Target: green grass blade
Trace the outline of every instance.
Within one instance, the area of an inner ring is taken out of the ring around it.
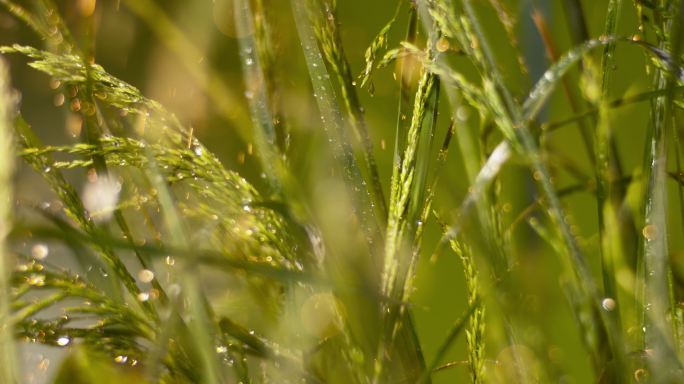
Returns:
[[[344,124],[332,83],[324,62],[322,54],[318,46],[315,31],[309,17],[309,0],[292,0],[292,8],[299,37],[304,53],[310,78],[319,112],[323,129],[328,139],[334,158],[340,163],[343,176],[350,194],[353,198],[355,211],[369,239],[377,237],[379,221],[371,207],[372,197],[363,179],[351,145],[344,128]]]
[[[10,91],[8,72],[4,60],[0,59],[0,187],[0,227],[0,351],[0,376],[4,383],[18,383],[17,361],[13,336],[14,329],[10,320],[10,286],[9,282],[10,272],[13,267],[13,258],[9,251],[7,237],[11,228],[12,218],[12,205],[13,201],[11,183],[14,170],[14,143],[11,126],[15,103]]]
[[[238,36],[242,36],[238,39],[240,50],[241,64],[245,82],[246,96],[250,109],[254,126],[253,135],[257,152],[268,180],[276,195],[281,193],[282,176],[285,171],[284,166],[281,162],[281,155],[277,153],[276,134],[272,114],[269,108],[269,103],[267,91],[267,86],[261,64],[258,47],[254,35],[255,27],[253,21],[253,15],[248,0],[235,0],[234,5],[235,24]]]
[[[672,109],[673,103],[673,89],[676,79],[673,75],[679,66],[679,58],[681,39],[677,36],[678,27],[669,21],[655,19],[656,28],[661,28],[664,34],[660,36],[658,50],[666,52],[671,49],[672,55],[668,63],[670,75],[663,69],[654,70],[653,81],[654,88],[668,90],[667,94],[654,100],[651,115],[650,129],[644,161],[644,167],[648,176],[644,209],[643,246],[643,276],[641,277],[643,286],[643,305],[644,346],[654,352],[650,362],[657,373],[655,378],[656,382],[662,382],[672,375],[674,370],[680,368],[681,362],[669,353],[674,347],[674,336],[668,320],[662,315],[669,311],[673,314],[675,309],[669,306],[670,289],[668,281],[671,277],[669,269],[667,232],[668,228],[668,191],[665,187],[667,179],[667,133],[671,124],[676,122]],[[669,2],[668,8],[671,12],[675,7]]]
[[[382,224],[387,216],[387,206],[379,175],[372,144],[364,114],[364,109],[360,102],[350,66],[343,47],[335,1],[327,0],[317,0],[318,10],[314,12],[313,20],[315,24],[318,41],[327,62],[336,76],[341,98],[344,102],[346,108],[354,139],[352,142],[355,150],[363,153],[363,168],[370,185],[370,189],[376,213]]]

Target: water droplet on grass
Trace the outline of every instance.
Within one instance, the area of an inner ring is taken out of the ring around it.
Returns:
[[[62,336],[57,339],[56,342],[58,346],[67,346],[71,341],[71,339],[67,336]]]
[[[151,271],[147,269],[142,269],[144,270],[139,271],[138,276],[139,280],[144,283],[150,283],[154,278],[154,273]]]
[[[647,224],[642,230],[642,234],[647,241],[651,241],[655,239],[657,235],[657,228],[656,226],[652,224]]]
[[[49,253],[49,249],[47,245],[45,244],[40,243],[33,246],[31,250],[31,253],[34,259],[39,260],[43,260],[47,257]]]
[[[84,206],[91,214],[93,219],[97,222],[106,222],[111,218],[119,199],[119,195],[121,191],[121,183],[110,177],[99,177],[93,181],[89,181],[85,186],[82,195]]]
[[[137,299],[141,302],[145,302],[149,300],[150,296],[150,294],[146,292],[142,292],[137,295]]]
[[[31,274],[28,279],[27,283],[30,285],[35,286],[43,286],[45,283],[45,276],[40,274]]]
[[[610,298],[604,298],[601,303],[602,308],[607,311],[609,312],[614,310],[615,309],[617,304],[614,299]]]

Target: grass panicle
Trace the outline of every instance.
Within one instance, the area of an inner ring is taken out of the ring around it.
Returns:
[[[323,0],[218,0],[210,5],[188,2],[163,4],[148,0],[53,2],[0,0],[0,350],[0,382],[37,381],[46,369],[53,383],[85,381],[160,383],[293,382],[317,383],[472,382],[675,382],[682,376],[684,185],[680,124],[684,83],[681,41],[683,0],[585,2],[564,0],[561,7],[522,7],[513,0],[398,0],[383,14],[374,2]],[[48,357],[31,366],[45,347],[64,360],[50,367]],[[50,97],[55,108],[40,114]],[[51,91],[35,85],[48,78]],[[9,81],[23,92],[21,104]],[[565,17],[560,29],[547,23]]]

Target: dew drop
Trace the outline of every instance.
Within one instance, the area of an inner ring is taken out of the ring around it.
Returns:
[[[609,312],[614,310],[615,309],[617,304],[616,303],[614,299],[610,298],[604,298],[601,303],[602,308],[605,310]]]
[[[56,342],[58,346],[67,346],[71,341],[71,339],[67,336],[62,336],[57,339]]]
[[[655,239],[657,235],[657,228],[656,226],[652,224],[647,224],[642,230],[642,234],[647,241],[651,241]]]
[[[138,276],[139,280],[144,283],[150,283],[154,278],[154,273],[151,271],[147,269],[141,269],[143,270],[139,271]]]
[[[171,284],[168,289],[169,296],[173,297],[177,297],[181,293],[181,289],[180,285],[176,284]]]
[[[463,122],[468,120],[470,114],[467,108],[462,106],[457,109],[456,114],[457,119]]]
[[[437,41],[436,45],[436,49],[440,52],[446,52],[448,49],[449,51],[450,44],[448,40],[444,37],[442,37]]]
[[[43,260],[47,257],[49,253],[49,249],[47,245],[45,244],[39,243],[41,244],[36,244],[32,247],[31,252],[32,255],[34,259],[39,260]]]
[[[45,276],[40,274],[31,274],[28,279],[27,283],[30,285],[35,286],[43,286],[45,283]]]
[[[146,292],[142,292],[137,295],[137,297],[138,301],[143,302],[145,302],[149,300],[150,296],[150,294]]]
[[[112,216],[118,202],[121,189],[121,183],[110,177],[98,177],[96,180],[90,181],[86,184],[83,190],[82,197],[85,208],[90,212],[94,220],[100,222],[108,221]]]
[[[115,357],[114,361],[119,364],[123,364],[127,362],[128,360],[128,356],[120,355],[119,355]]]

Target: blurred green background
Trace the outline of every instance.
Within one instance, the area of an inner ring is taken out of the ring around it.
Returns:
[[[199,1],[169,0],[157,1],[200,54],[179,59],[146,23],[116,1],[98,0],[94,13],[94,60],[112,74],[141,89],[145,95],[160,102],[194,130],[195,136],[231,168],[262,189],[265,183],[249,142],[243,142],[235,131],[250,126],[230,0]],[[543,365],[562,373],[563,383],[587,383],[592,379],[591,369],[576,324],[559,283],[560,261],[523,223],[514,230],[516,291],[508,298],[518,310],[519,343],[526,351],[527,366]],[[277,73],[287,122],[291,128],[290,163],[312,201],[322,169],[317,159],[327,159],[328,149],[320,125],[302,53],[288,0],[268,1],[276,32]],[[533,9],[543,14],[558,52],[564,52],[572,46],[562,0],[500,1],[514,20],[518,47],[527,67],[521,71],[512,42],[507,38],[497,13],[486,0],[477,3],[506,80],[520,101],[550,63],[532,17]],[[427,227],[412,308],[426,357],[429,361],[451,326],[467,306],[461,261],[445,249],[434,262],[428,261],[441,234],[439,225],[432,220]],[[67,108],[59,108],[60,96],[50,90],[50,78],[27,67],[22,57],[9,56],[13,86],[22,92],[21,112],[47,144],[73,143],[79,123]],[[382,181],[387,193],[391,173],[398,90],[392,67],[377,72],[374,78],[374,95],[359,89],[377,157]],[[394,12],[396,0],[338,0],[338,13],[343,35],[344,49],[354,72],[362,73],[365,48]],[[635,104],[616,110],[611,119],[616,128],[621,159],[626,174],[632,174],[640,169],[648,118],[648,105]],[[590,193],[580,192],[563,200],[597,278],[599,271],[595,198]],[[502,200],[511,202],[502,213],[509,224],[537,195],[531,176],[524,165],[514,162],[506,166],[501,179]],[[463,199],[468,188],[458,145],[454,143],[440,181],[435,209],[448,219]],[[613,98],[648,90],[644,54],[632,47],[619,46]],[[575,164],[578,172],[591,176],[587,155],[575,125],[568,125],[547,135],[545,144],[558,158]],[[234,97],[237,119],[226,120],[187,68],[187,61],[212,81],[224,82]],[[496,377],[509,352],[496,342],[502,337],[501,318],[492,304],[487,310],[489,343],[486,348],[490,379]],[[57,1],[75,39],[87,48],[93,40],[82,15],[90,0]],[[0,7],[0,44],[44,45],[32,32]],[[55,199],[39,177],[22,165],[16,177],[16,196],[26,202]],[[598,37],[603,28],[607,1],[586,0],[582,2],[591,37]],[[573,114],[560,88],[539,121],[558,121]],[[434,375],[435,383],[464,382],[468,377],[465,363]],[[630,36],[637,33],[634,9],[626,5],[620,24],[620,34]],[[463,335],[448,354],[447,361],[467,361]],[[406,13],[391,34],[390,47],[397,46],[405,33]],[[573,176],[565,170],[556,172],[557,186],[573,185]],[[571,92],[579,96],[579,72],[575,70],[567,77]],[[444,133],[451,112],[443,102],[438,131]],[[682,236],[672,236],[669,241],[675,255],[682,253]],[[476,127],[479,122],[475,110],[465,110],[471,115],[464,123]],[[672,215],[673,233],[679,233],[682,224]],[[24,370],[34,370],[35,359],[29,356]],[[455,66],[461,65],[457,53],[451,59]],[[49,376],[57,362],[53,362],[44,377]]]

